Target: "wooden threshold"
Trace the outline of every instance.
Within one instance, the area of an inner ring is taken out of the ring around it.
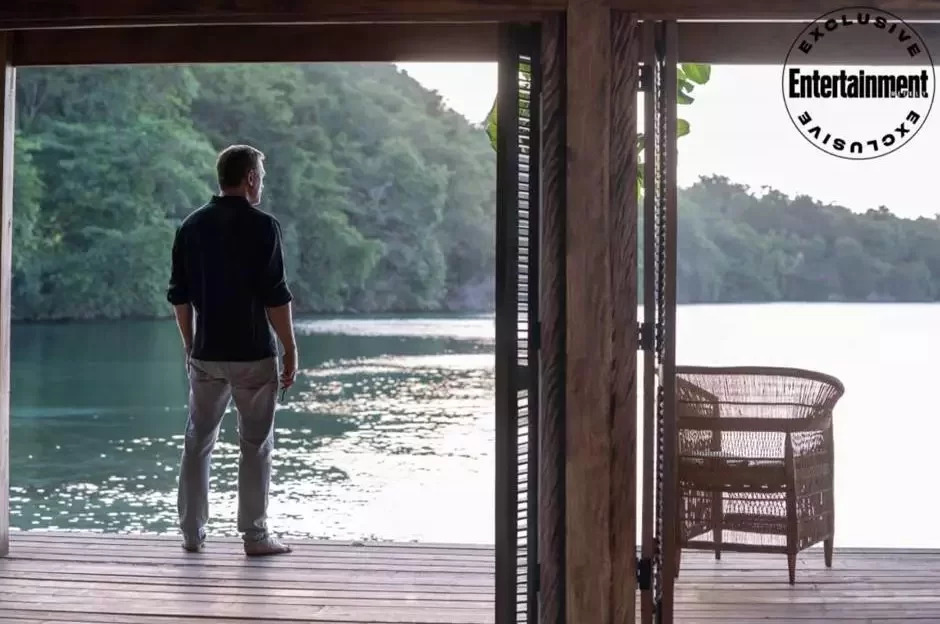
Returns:
[[[161,624],[198,621],[206,624],[363,623],[483,624],[494,621],[493,584],[494,558],[491,546],[369,542],[364,545],[325,541],[290,541],[296,551],[288,555],[249,559],[244,556],[236,539],[211,539],[201,555],[182,552],[175,537],[68,532],[13,531],[11,553],[0,561],[0,623]],[[824,567],[822,550],[813,548],[799,555],[795,586],[788,585],[785,555],[727,553],[717,562],[710,553],[684,552],[676,589],[675,611],[677,624],[708,623],[746,624],[758,621],[784,624],[940,621],[940,550],[837,549],[831,570]]]

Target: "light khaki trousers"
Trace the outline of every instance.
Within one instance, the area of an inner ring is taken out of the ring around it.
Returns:
[[[209,516],[208,501],[211,455],[217,439],[222,418],[230,400],[234,399],[238,415],[240,454],[238,473],[238,511],[237,526],[246,542],[267,538],[267,511],[273,444],[274,419],[278,386],[278,367],[276,358],[248,362],[220,362],[189,359],[189,409],[179,475],[178,508],[180,527],[186,544],[197,544],[205,539],[205,527]]]

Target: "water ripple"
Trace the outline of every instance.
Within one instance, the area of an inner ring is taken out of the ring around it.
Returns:
[[[379,343],[371,354],[357,342],[354,358],[337,351],[301,371],[296,385],[279,408],[269,516],[273,529],[289,536],[355,538],[377,535],[390,539],[413,539],[491,541],[493,406],[493,353],[477,341],[492,332],[492,318],[451,321],[359,323],[318,321],[303,327],[302,350],[313,353],[320,346],[315,331],[354,331],[375,336],[418,335],[418,343],[406,342],[402,353],[391,352],[386,338],[365,338]],[[175,532],[177,471],[186,406],[164,404],[142,407],[133,402],[125,407],[14,406],[11,508],[12,525],[21,529],[48,528],[160,533]],[[235,418],[227,416],[214,451],[211,477],[210,530],[213,534],[236,535],[238,445]],[[429,336],[470,339],[445,343],[423,341]]]

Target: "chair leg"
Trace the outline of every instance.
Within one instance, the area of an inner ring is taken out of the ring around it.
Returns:
[[[793,448],[791,434],[787,433],[785,441],[785,455],[786,489],[785,495],[786,507],[786,545],[788,564],[789,582],[791,586],[795,584],[795,575],[798,549],[799,531],[796,493],[797,487],[795,475]]]
[[[722,534],[723,516],[723,492],[713,492],[712,497],[713,534],[715,547],[714,551],[716,561],[721,559]]]
[[[676,549],[675,562],[675,577],[678,578],[680,572],[681,562],[681,548],[677,547]]]
[[[830,482],[828,490],[825,495],[825,501],[826,505],[830,511],[828,519],[828,530],[829,538],[824,541],[825,561],[826,568],[831,568],[832,564],[834,545],[834,532],[835,528],[834,519],[834,493],[833,484]]]

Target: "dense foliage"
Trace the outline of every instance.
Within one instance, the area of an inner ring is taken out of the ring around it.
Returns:
[[[164,297],[174,225],[215,191],[213,164],[217,149],[235,141],[253,143],[268,153],[265,206],[282,220],[290,281],[300,312],[411,311],[493,309],[495,161],[485,130],[442,106],[441,98],[389,65],[316,65],[24,69],[19,72],[15,177],[13,306],[16,319],[164,316],[170,311]],[[862,214],[773,191],[759,195],[724,178],[711,177],[680,192],[679,299],[684,302],[801,300],[940,300],[940,219],[899,219],[884,208]]]
[[[167,315],[165,296],[170,248],[175,224],[214,193],[214,160],[217,149],[238,141],[254,144],[267,153],[265,207],[279,218],[283,227],[289,277],[299,311],[375,311],[491,308],[494,265],[495,160],[484,130],[443,106],[442,99],[390,65],[313,65],[23,69],[18,75],[18,124],[14,214],[14,316],[21,319],[46,319]]]
[[[806,196],[789,197],[773,189],[758,194],[723,177],[707,177],[680,193],[677,296],[681,302],[782,301],[935,301],[940,299],[940,218],[901,219],[882,206],[860,214],[836,205],[825,205]]]

